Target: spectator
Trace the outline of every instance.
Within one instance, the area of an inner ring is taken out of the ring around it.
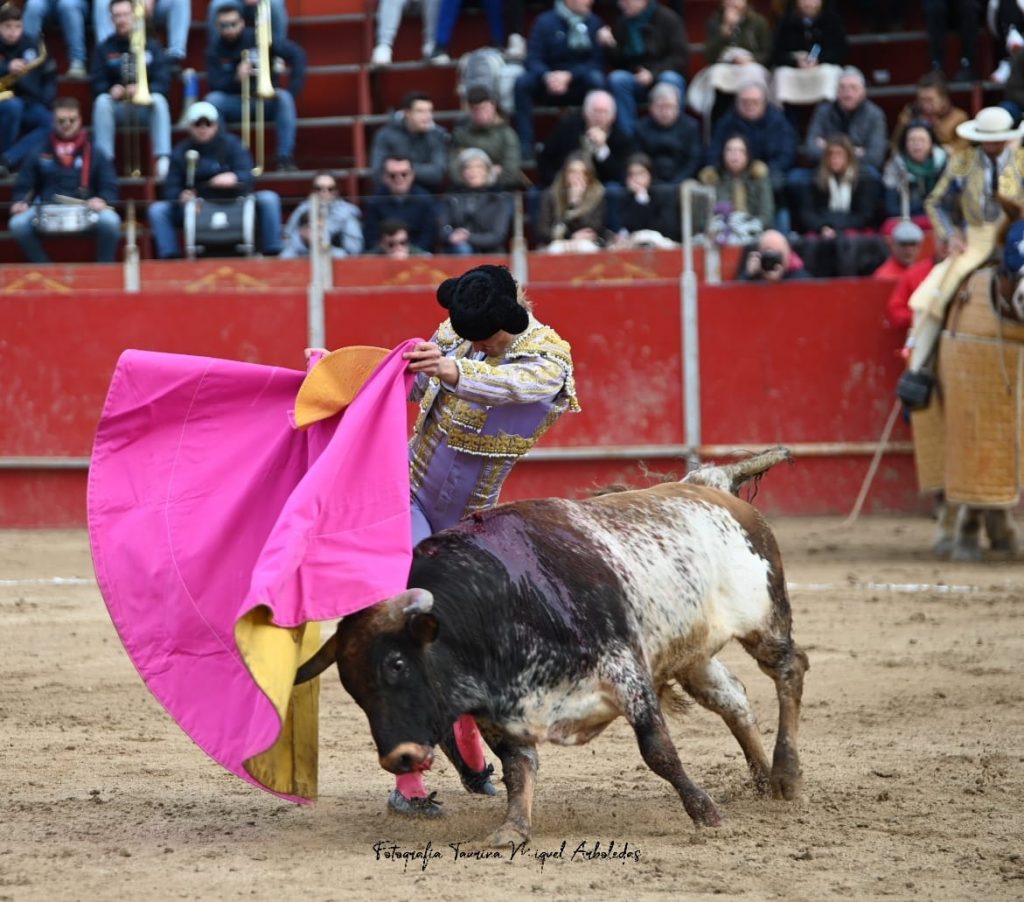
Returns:
[[[379,0],[377,11],[377,41],[371,56],[371,64],[375,66],[389,65],[392,61],[394,43],[401,22],[406,0]],[[427,59],[434,55],[437,26],[440,6],[440,0],[422,0],[421,8],[422,12],[423,31],[422,58]]]
[[[23,8],[24,31],[30,42],[37,45],[41,41],[44,23],[55,18],[59,19],[61,32],[68,51],[69,65],[66,75],[71,80],[85,80],[88,75],[86,64],[87,57],[85,31],[85,19],[88,8],[88,0],[25,0]]]
[[[428,94],[414,90],[404,96],[402,110],[395,113],[393,119],[379,129],[374,137],[371,152],[371,167],[376,184],[381,185],[383,163],[390,157],[411,160],[415,172],[416,182],[421,188],[431,192],[439,192],[445,177],[448,134],[433,122],[434,105]]]
[[[896,279],[917,261],[924,237],[924,231],[910,219],[897,222],[886,237],[890,255],[872,274],[874,279]]]
[[[468,115],[454,127],[448,153],[449,163],[448,175],[451,182],[457,184],[461,175],[458,164],[458,156],[467,149],[474,148],[484,151],[492,162],[492,172],[497,186],[504,188],[517,188],[522,185],[521,152],[518,138],[513,130],[499,113],[496,103],[488,89],[480,85],[469,87],[467,94]]]
[[[752,158],[763,161],[769,168],[773,186],[777,190],[783,185],[786,172],[793,166],[798,140],[795,130],[785,115],[776,107],[769,105],[766,88],[762,83],[754,81],[741,86],[733,109],[724,114],[715,126],[707,154],[707,165],[715,165],[722,156],[725,140],[734,134],[741,134],[746,139]]]
[[[57,195],[83,200],[96,217],[89,230],[95,233],[97,249],[96,262],[114,262],[120,231],[120,218],[111,206],[118,198],[117,180],[110,158],[95,151],[83,126],[80,105],[76,99],[65,97],[56,99],[54,107],[54,131],[24,159],[13,188],[9,228],[28,261],[35,263],[50,262],[42,246],[34,222],[37,212],[32,205],[55,203]]]
[[[184,205],[195,198],[226,199],[252,194],[254,188],[252,156],[237,137],[229,132],[220,130],[218,109],[206,100],[191,104],[188,110],[189,137],[177,144],[172,151],[168,175],[163,187],[164,200],[153,203],[148,211],[157,257],[165,259],[181,256],[177,230],[182,227]],[[272,256],[281,252],[281,203],[277,194],[268,190],[255,191],[255,201],[258,214],[258,246],[263,255]],[[193,149],[199,154],[194,173],[194,185],[188,185],[187,153]]]
[[[825,149],[814,178],[805,191],[801,192],[800,221],[804,232],[816,234],[827,239],[852,231],[864,231],[877,226],[878,182],[862,172],[851,142],[847,136],[840,134],[827,139]]]
[[[523,10],[524,0],[506,4],[500,0],[482,0],[492,45],[498,47],[504,45],[507,33],[519,40],[513,42],[510,37],[509,48],[513,53],[508,57],[522,59],[525,55],[525,40],[522,35]],[[449,49],[454,29],[462,4],[462,0],[439,0],[434,48],[432,52],[423,54],[436,64],[446,64],[450,62]],[[506,26],[506,15],[515,20],[515,27],[512,32],[508,32]],[[504,7],[519,7],[508,13]]]
[[[825,63],[841,66],[845,64],[848,50],[846,34],[840,15],[830,6],[824,9],[822,0],[795,0],[782,17],[775,33],[769,65],[773,68],[780,66],[792,66],[800,68],[809,68]]]
[[[927,220],[924,204],[929,193],[933,190],[946,166],[948,154],[937,142],[931,125],[926,120],[911,120],[899,137],[898,150],[887,163],[883,172],[884,208],[886,217],[907,217]],[[907,194],[907,210],[903,208],[903,192]]]
[[[288,89],[280,88],[276,69],[270,74],[275,96],[262,101],[257,99],[258,61],[256,34],[254,29],[245,27],[241,6],[236,3],[221,6],[216,13],[217,36],[209,41],[206,53],[207,77],[211,91],[204,99],[217,108],[220,118],[226,124],[240,121],[242,117],[242,79],[250,79],[250,105],[252,114],[260,101],[264,104],[266,121],[277,123],[277,149],[276,168],[281,171],[297,171],[294,157],[296,134],[296,100],[303,90],[306,68],[306,55],[300,46],[285,39],[272,43],[270,50],[271,57],[280,57],[291,68]],[[248,60],[243,59],[244,51],[250,51]]]
[[[682,95],[675,86],[667,83],[659,83],[652,88],[649,97],[648,115],[638,122],[635,135],[635,139],[638,149],[650,157],[655,184],[666,185],[677,185],[683,181],[694,176],[704,160],[699,124],[681,110]]]
[[[396,155],[385,158],[380,169],[381,184],[377,186],[366,202],[364,222],[364,235],[367,246],[373,246],[378,242],[381,223],[388,219],[396,219],[404,223],[409,233],[412,244],[427,251],[433,250],[435,238],[435,204],[430,192],[416,183],[416,174],[412,163],[406,156]]]
[[[637,104],[646,100],[653,85],[666,82],[676,87],[680,96],[684,95],[689,52],[687,37],[682,18],[655,0],[619,0],[621,14],[613,26],[614,43],[609,52],[613,69],[608,78],[608,86],[616,101],[620,125],[626,134],[633,135],[637,122]]]
[[[639,153],[630,157],[627,161],[624,193],[619,216],[620,227],[614,244],[624,247],[670,247],[680,239],[679,210],[675,190],[668,186],[658,186],[653,183],[652,162],[645,154]]]
[[[772,282],[803,280],[809,278],[801,260],[793,251],[786,237],[779,231],[772,229],[764,232],[759,238],[755,249],[748,254],[741,270],[740,280]]]
[[[912,295],[926,278],[936,264],[938,256],[916,259],[898,275],[887,302],[886,319],[887,325],[905,335],[912,325],[913,314],[909,304]]]
[[[139,76],[130,43],[134,25],[132,0],[109,0],[109,13],[114,31],[94,48],[90,77],[94,100],[92,117],[94,143],[97,151],[115,160],[115,134],[117,125],[129,120],[132,124],[149,123],[152,154],[156,159],[155,174],[158,181],[163,181],[167,174],[171,144],[171,125],[167,94],[170,86],[169,73],[162,49],[155,38],[147,38],[145,46],[146,75],[152,103],[137,105],[134,101],[138,87]]]
[[[485,152],[476,148],[468,148],[460,153],[457,163],[460,171],[459,182],[463,187],[447,196],[442,205],[441,235],[444,252],[455,254],[472,254],[503,253],[507,248],[513,217],[513,203],[510,195],[495,191],[492,187],[493,173],[490,159]]]
[[[716,166],[705,167],[699,174],[699,181],[715,188],[715,215],[718,219],[716,231],[724,244],[745,244],[773,225],[775,212],[774,196],[767,164],[751,157],[749,145],[742,135],[737,134],[728,138],[723,146],[722,155]]]
[[[147,23],[154,22],[165,28],[167,39],[167,49],[165,53],[170,79],[180,75],[187,52],[187,42],[191,16],[191,6],[189,0],[149,0],[145,3]],[[92,17],[95,42],[98,46],[115,32],[108,0],[92,0]]]
[[[1016,0],[991,0],[988,4],[988,17],[995,39],[995,51],[1001,58],[996,69],[989,78],[999,83],[1006,83],[1011,71],[1013,61],[1024,49],[1024,11]]]
[[[515,83],[515,127],[520,140],[524,160],[533,161],[535,153],[533,119],[534,103],[559,106],[579,105],[589,91],[605,87],[605,59],[603,47],[612,41],[610,29],[592,12],[593,0],[555,0],[554,8],[539,15],[535,21],[530,35],[525,70]]]
[[[635,150],[633,139],[625,132],[618,120],[615,100],[606,90],[594,90],[586,95],[581,110],[568,113],[560,121],[544,146],[538,161],[538,174],[543,185],[550,185],[570,153],[580,152],[587,157],[599,180],[607,186],[611,183],[622,184],[625,176],[625,161]]]
[[[247,27],[255,28],[259,0],[213,0],[209,3],[207,24],[208,30],[207,43],[217,38],[216,20],[221,9],[228,6],[234,6],[239,9]],[[288,22],[288,14],[284,0],[269,0],[271,12],[271,40],[273,45],[283,45],[287,38]]]
[[[888,148],[887,126],[884,112],[866,97],[866,82],[860,70],[851,66],[843,69],[838,82],[836,101],[824,101],[816,107],[809,126],[803,155],[814,164],[820,161],[828,135],[845,134],[850,140],[862,169],[879,178]]]
[[[320,170],[314,174],[311,188],[319,198],[323,226],[333,258],[341,258],[362,254],[364,246],[360,209],[353,204],[339,197],[337,181],[329,170]],[[280,257],[287,258],[308,256],[310,243],[308,236],[308,216],[311,206],[311,200],[305,200],[293,211],[286,224],[284,232],[284,248]],[[306,216],[306,234],[301,233],[302,216]]]
[[[944,69],[946,34],[952,24],[956,26],[960,42],[960,64],[951,81],[974,81],[977,77],[976,58],[976,47],[979,33],[977,0],[922,0],[928,37],[928,53],[931,67],[941,73]]]
[[[18,76],[12,88],[13,95],[0,103],[0,178],[5,178],[18,168],[29,151],[44,140],[53,128],[52,104],[56,95],[56,65],[50,56],[43,61],[41,43],[30,40],[24,33],[21,8],[13,3],[4,3],[0,8],[0,77]]]
[[[772,32],[767,20],[749,6],[748,0],[722,0],[720,9],[708,19],[704,53],[709,64],[723,63],[744,64],[755,62],[763,66],[768,64],[772,47]]]
[[[597,250],[604,242],[606,230],[605,189],[596,176],[588,157],[576,151],[568,157],[551,186],[542,193],[536,232],[539,242],[553,252]]]
[[[428,253],[411,242],[407,228],[401,220],[393,219],[385,219],[379,226],[380,237],[372,252],[375,255],[385,256],[394,259],[405,259],[411,256],[429,255]]]
[[[924,120],[931,125],[940,144],[949,152],[968,149],[969,143],[957,134],[958,127],[970,118],[967,112],[952,105],[945,77],[938,70],[924,74],[917,82],[915,100],[905,105],[898,115],[893,132],[893,153],[897,150],[898,138],[911,120]]]

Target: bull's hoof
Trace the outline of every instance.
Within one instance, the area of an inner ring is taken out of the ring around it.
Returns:
[[[721,823],[721,816],[711,798],[699,790],[696,794],[684,800],[684,807],[696,827],[718,827]]]
[[[436,793],[431,793],[426,797],[417,797],[409,799],[402,795],[397,788],[389,794],[387,804],[389,811],[406,817],[437,818],[443,815],[440,802],[435,799]]]
[[[525,832],[514,825],[509,823],[505,823],[494,832],[487,837],[484,844],[494,848],[501,848],[506,847],[510,844],[514,845],[518,845],[529,839],[529,832]]]
[[[778,772],[772,774],[771,783],[771,789],[773,798],[780,800],[793,801],[799,797],[802,785],[802,777],[800,773]]]
[[[976,544],[969,544],[957,543],[953,547],[950,559],[955,562],[978,562],[982,560],[982,552],[980,547]]]
[[[462,783],[467,792],[475,794],[479,794],[492,797],[497,795],[497,790],[490,778],[494,772],[494,768],[493,764],[489,764],[481,771],[471,773],[462,777]]]

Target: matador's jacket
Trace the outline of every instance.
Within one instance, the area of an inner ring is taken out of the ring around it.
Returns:
[[[570,345],[552,329],[530,316],[527,329],[515,338],[501,359],[473,352],[472,343],[459,337],[446,319],[433,338],[445,356],[455,359],[460,374],[454,388],[420,374],[410,396],[420,402],[420,412],[410,444],[412,502],[424,513],[434,532],[454,524],[464,515],[495,506],[503,483],[517,460],[524,455],[566,410],[579,412]]]

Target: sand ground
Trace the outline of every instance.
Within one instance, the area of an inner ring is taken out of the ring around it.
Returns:
[[[587,747],[543,747],[531,849],[515,858],[456,858],[452,845],[471,854],[501,819],[504,789],[496,801],[465,795],[447,762],[438,764],[429,782],[445,802],[446,819],[430,823],[396,820],[383,809],[391,778],[378,768],[365,719],[333,678],[323,680],[321,736],[321,800],[312,807],[294,807],[246,785],[204,757],[149,695],[119,644],[95,585],[84,531],[3,532],[0,541],[0,900],[213,899],[328,899],[690,898],[718,895],[770,898],[1023,899],[1024,883],[1024,564],[1019,560],[967,565],[935,562],[926,552],[932,524],[923,519],[872,518],[847,531],[834,519],[782,519],[776,523],[791,585],[796,637],[810,656],[800,740],[805,779],[803,798],[793,804],[756,798],[734,741],[718,718],[695,706],[671,724],[687,772],[714,797],[725,819],[719,829],[695,830],[670,787],[644,767],[630,730],[621,720]],[[737,645],[722,654],[749,689],[767,744],[773,741],[776,712],[772,687]],[[422,854],[429,844],[430,856],[409,860],[392,852]],[[618,857],[594,857],[613,843]]]

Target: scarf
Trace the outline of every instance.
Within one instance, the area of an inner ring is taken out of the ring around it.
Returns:
[[[555,14],[567,24],[567,42],[569,50],[575,53],[589,52],[592,47],[590,34],[587,25],[587,16],[577,14],[570,11],[562,0],[556,0],[554,7]]]
[[[635,17],[624,19],[626,34],[624,53],[627,58],[634,59],[641,59],[647,55],[646,43],[644,37],[644,31],[649,24],[655,12],[655,2],[649,2],[647,6],[640,14]]]
[[[845,175],[839,179],[834,176],[830,175],[828,179],[829,200],[828,207],[829,211],[849,212],[852,198],[852,181]]]
[[[65,168],[73,168],[75,160],[80,154],[82,158],[82,164],[80,178],[80,187],[84,190],[88,188],[91,163],[91,146],[86,132],[83,128],[71,141],[61,141],[56,134],[51,134],[51,143],[56,157],[61,166]]]
[[[946,160],[944,153],[937,153],[933,151],[924,162],[918,163],[907,155],[902,154],[902,161],[910,178],[911,182],[917,186],[922,193],[926,194],[930,192],[937,182],[944,168]]]

